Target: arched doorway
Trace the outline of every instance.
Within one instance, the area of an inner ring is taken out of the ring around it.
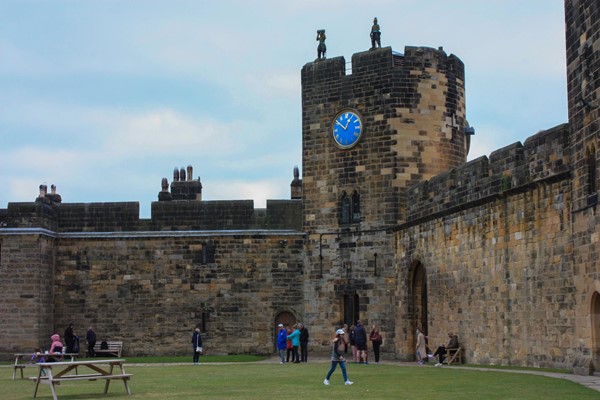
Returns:
[[[297,321],[296,316],[292,312],[288,311],[282,311],[276,316],[273,328],[274,335],[273,336],[274,349],[277,350],[277,335],[279,330],[277,326],[281,323],[286,327],[293,326]]]
[[[358,294],[354,292],[349,292],[344,295],[344,314],[343,323],[348,324],[348,326],[354,325],[360,318],[359,312],[360,308],[360,300]]]
[[[592,340],[592,357],[594,369],[597,371],[600,369],[600,295],[597,291],[592,295],[591,308],[591,324],[592,330],[591,334]]]
[[[418,328],[422,329],[423,333],[427,336],[428,325],[427,314],[428,316],[427,305],[427,285],[426,272],[424,267],[419,260],[414,265],[412,279],[412,300],[411,298],[413,314],[412,312],[412,335],[414,343],[416,343],[416,329]]]

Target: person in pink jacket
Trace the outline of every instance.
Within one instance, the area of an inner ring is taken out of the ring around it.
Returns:
[[[59,334],[55,334],[51,336],[52,343],[49,352],[48,362],[61,361],[62,361],[63,348],[64,348],[63,344],[60,339],[60,335]]]

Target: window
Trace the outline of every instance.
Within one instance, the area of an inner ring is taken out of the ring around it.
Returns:
[[[360,204],[360,196],[357,191],[354,191],[352,195],[352,222],[355,223],[360,223],[361,219]]]
[[[360,307],[359,302],[359,298],[358,294],[354,293],[354,294],[349,293],[344,295],[344,319],[343,317],[344,322],[350,326],[356,323],[356,321],[360,319],[359,310]]]
[[[360,223],[361,219],[360,202],[360,194],[355,190],[350,198],[346,192],[343,192],[341,200],[341,225],[347,225],[353,223]]]
[[[202,317],[200,325],[200,329],[202,333],[206,333],[207,331],[208,320],[209,316],[209,312],[205,310],[203,310],[201,315]]]
[[[341,205],[342,214],[341,219],[341,223],[344,224],[350,224],[351,218],[350,220],[351,210],[351,204],[350,199],[346,193],[344,192],[342,196]]]
[[[212,244],[208,243],[203,246],[202,260],[202,264],[208,264],[215,263],[215,260],[216,246]]]
[[[596,153],[594,145],[587,149],[586,162],[588,170],[587,194],[590,195],[595,193],[597,189],[596,188],[596,178],[597,174],[596,172],[597,168],[596,163]]]

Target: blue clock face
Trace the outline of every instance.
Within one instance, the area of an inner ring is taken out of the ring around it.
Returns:
[[[357,112],[352,110],[344,110],[338,113],[333,122],[332,129],[333,138],[337,146],[344,149],[349,149],[356,145],[360,140],[363,130],[362,120]]]

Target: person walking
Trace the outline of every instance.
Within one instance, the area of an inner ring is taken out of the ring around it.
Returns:
[[[345,385],[352,385],[353,383],[348,378],[345,364],[345,360],[342,349],[344,342],[344,332],[341,328],[336,331],[336,335],[332,341],[333,345],[331,361],[331,367],[327,374],[325,379],[323,382],[325,386],[330,384],[329,380],[331,376],[339,363],[341,369]]]
[[[277,342],[277,347],[280,359],[280,364],[284,364],[286,361],[287,339],[287,334],[286,330],[283,325],[284,324],[279,323],[278,325],[279,333],[278,331]]]
[[[309,334],[308,330],[304,325],[303,323],[299,323],[298,326],[299,326],[300,334],[300,354],[301,362],[307,362],[308,356],[308,348]]]
[[[382,343],[382,337],[380,333],[379,327],[377,325],[373,325],[370,333],[369,338],[372,343],[374,353],[375,357],[375,362],[379,364],[380,354],[380,347]]]
[[[88,347],[88,357],[95,357],[95,352],[94,348],[97,340],[96,335],[92,327],[89,327],[86,333],[86,339]]]
[[[427,338],[419,328],[418,327],[416,331],[417,335],[417,339],[416,350],[418,364],[421,366],[423,365],[423,362],[426,362],[428,355],[427,357],[426,344],[426,340]]]
[[[198,366],[199,362],[199,358],[202,353],[203,349],[202,348],[202,341],[201,337],[200,330],[199,328],[196,328],[193,334],[191,342],[192,342],[193,346],[193,364]]]

